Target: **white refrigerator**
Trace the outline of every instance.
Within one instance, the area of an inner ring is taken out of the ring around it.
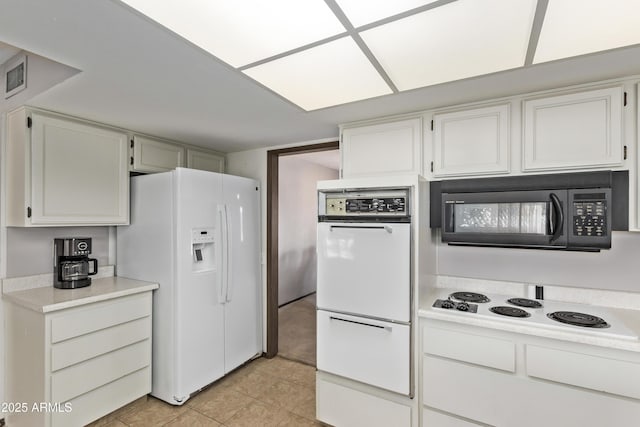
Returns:
[[[260,273],[259,185],[255,180],[223,174],[183,168],[169,172],[131,177],[131,225],[117,228],[117,276],[160,283],[153,296],[153,344],[152,395],[174,405],[181,405],[196,391],[213,382],[262,352],[262,306]]]

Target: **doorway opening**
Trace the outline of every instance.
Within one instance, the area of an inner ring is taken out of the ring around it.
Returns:
[[[338,179],[338,141],[267,151],[267,288],[266,309],[267,357],[274,357],[282,347],[283,356],[315,365],[315,226],[317,213],[317,194],[315,187],[317,180]],[[287,322],[280,327],[280,321]]]

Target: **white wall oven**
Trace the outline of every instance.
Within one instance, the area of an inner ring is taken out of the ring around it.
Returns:
[[[413,384],[411,372],[411,327],[412,309],[410,188],[394,188],[392,189],[341,190],[319,191],[319,201],[317,239],[318,278],[317,287],[317,370],[337,375],[405,395],[413,396]]]

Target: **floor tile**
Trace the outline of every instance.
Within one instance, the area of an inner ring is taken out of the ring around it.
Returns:
[[[292,409],[293,413],[303,417],[310,420],[316,420],[316,406],[315,389],[313,395],[313,396],[305,400],[300,404]]]
[[[255,398],[269,405],[273,405],[285,409],[290,410],[300,405],[309,398],[313,397],[314,393],[310,387],[300,385],[284,380],[278,380],[262,394]]]
[[[280,427],[297,427],[318,426],[322,425],[318,422],[307,419],[291,413],[287,413],[285,417],[278,425]]]
[[[277,378],[265,373],[258,371],[250,373],[247,375],[240,378],[231,388],[250,397],[256,398],[264,394],[277,380]]]
[[[188,409],[186,406],[174,406],[152,397],[150,397],[147,402],[134,410],[128,412],[117,418],[121,421],[131,427],[154,427],[163,425],[175,419]]]
[[[206,416],[201,414],[195,410],[189,409],[174,420],[165,425],[165,427],[217,427],[221,426],[221,424]]]
[[[265,427],[277,427],[287,416],[287,411],[276,407],[266,405],[256,401],[246,407],[242,408],[237,414],[225,423],[225,426],[232,427],[254,427],[258,426]]]
[[[219,422],[223,423],[231,418],[241,409],[248,406],[256,400],[247,395],[239,392],[231,388],[213,388],[204,391],[198,396],[199,400],[190,406],[197,411]]]

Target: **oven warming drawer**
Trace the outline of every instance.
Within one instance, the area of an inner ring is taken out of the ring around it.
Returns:
[[[341,376],[405,395],[410,395],[410,325],[393,323],[365,318],[318,310],[317,315],[317,366],[318,370]]]

